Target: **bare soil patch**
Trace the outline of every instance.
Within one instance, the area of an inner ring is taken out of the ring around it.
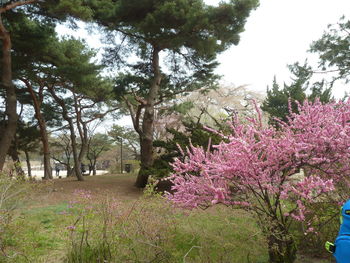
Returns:
[[[38,206],[52,205],[70,201],[75,190],[80,190],[91,191],[92,195],[97,197],[96,198],[108,195],[122,201],[135,200],[142,195],[142,190],[135,187],[134,183],[137,178],[133,175],[112,175],[108,174],[106,175],[88,176],[84,177],[85,181],[77,181],[76,177],[53,180],[49,182],[44,182],[40,183],[43,184],[39,193],[35,195],[35,204]]]

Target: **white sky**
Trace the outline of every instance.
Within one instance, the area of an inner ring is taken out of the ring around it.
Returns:
[[[252,12],[247,22],[245,32],[241,34],[241,40],[238,46],[234,46],[219,56],[220,65],[216,72],[223,76],[224,81],[237,85],[250,84],[250,87],[254,90],[266,91],[267,85],[270,85],[275,74],[279,83],[288,82],[290,78],[289,72],[286,65],[291,64],[298,61],[303,62],[308,57],[312,63],[316,58],[307,52],[312,42],[318,40],[326,29],[328,24],[335,24],[343,14],[350,19],[350,0],[261,0],[260,5],[256,11]],[[346,87],[343,85],[334,87],[333,93],[340,98],[344,93]],[[217,4],[219,0],[204,0],[209,4]],[[350,90],[349,84],[347,89]]]
[[[271,84],[275,74],[279,83],[289,82],[290,76],[287,64],[291,64],[298,61],[303,62],[307,58],[312,62],[316,63],[315,56],[308,53],[307,52],[312,42],[318,40],[326,29],[328,24],[333,24],[338,22],[339,18],[344,15],[350,19],[350,0],[260,0],[260,5],[256,10],[252,12],[246,23],[245,32],[241,34],[241,40],[238,46],[234,46],[219,56],[218,60],[220,64],[217,69],[217,73],[223,76],[223,82],[227,83],[231,83],[237,86],[247,84],[251,90],[266,92],[266,86]],[[69,34],[82,37],[86,39],[90,46],[97,48],[101,46],[98,36],[88,35],[82,30],[78,34],[64,26],[59,26],[58,30],[60,34]],[[346,89],[350,91],[350,86],[339,85],[334,87],[333,94],[338,98],[342,97]],[[131,126],[131,122],[130,117],[125,117],[116,122],[122,125],[126,125]],[[218,4],[220,0],[203,0],[208,4]]]
[[[227,83],[231,83],[237,86],[248,84],[251,89],[265,92],[267,85],[270,85],[275,74],[279,83],[289,82],[290,75],[286,65],[299,61],[303,63],[306,58],[316,66],[316,56],[306,52],[312,42],[319,39],[326,29],[328,24],[335,24],[343,14],[350,19],[350,0],[260,0],[260,5],[256,10],[252,12],[246,24],[245,31],[241,35],[241,40],[238,46],[233,46],[217,58],[220,64],[216,72],[223,76],[223,82]],[[58,31],[62,34],[68,34],[79,35],[85,38],[92,47],[97,48],[101,45],[98,37],[68,30],[66,26],[59,26]],[[342,97],[346,89],[350,90],[349,85],[340,84],[334,87],[333,92],[336,97]],[[203,0],[208,4],[217,5],[220,1],[218,0]]]
[[[316,63],[316,56],[306,52],[312,42],[318,40],[326,29],[328,24],[333,24],[338,22],[339,18],[344,15],[350,19],[350,0],[260,0],[260,5],[257,10],[253,11],[247,21],[245,28],[245,32],[241,34],[241,40],[238,46],[234,46],[219,56],[218,60],[220,64],[217,69],[217,73],[223,76],[223,83],[231,83],[237,86],[248,84],[250,89],[265,92],[267,85],[271,85],[274,75],[276,75],[278,83],[289,82],[290,76],[287,64],[291,64],[298,61],[303,62],[307,57],[311,63]],[[97,48],[101,45],[97,36],[88,35],[85,33],[79,33],[69,30],[64,26],[59,26],[58,31],[62,34],[71,34],[76,36],[80,36],[86,39],[90,46]],[[350,85],[341,84],[333,88],[333,94],[338,98],[342,97],[346,89],[350,91]],[[131,126],[130,118],[123,118],[117,123]],[[208,4],[217,5],[220,1],[218,0],[203,0]]]

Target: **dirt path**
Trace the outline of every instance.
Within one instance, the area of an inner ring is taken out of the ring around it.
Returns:
[[[136,199],[142,195],[142,190],[136,188],[133,185],[136,179],[134,175],[99,175],[97,176],[92,176],[84,177],[85,181],[77,181],[76,178],[69,178],[59,179],[48,182],[44,182],[40,194],[35,196],[35,203],[39,206],[52,205],[64,202],[67,202],[72,199],[72,195],[75,190],[88,190],[96,197],[108,195],[124,201]]]

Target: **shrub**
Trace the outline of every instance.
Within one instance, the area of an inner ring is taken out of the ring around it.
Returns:
[[[292,263],[296,258],[296,240],[290,228],[294,221],[305,221],[309,212],[307,204],[316,204],[328,198],[334,202],[346,200],[337,193],[332,196],[328,194],[335,190],[341,191],[338,185],[347,185],[350,174],[350,167],[348,159],[350,152],[350,100],[346,102],[332,103],[322,105],[318,100],[314,103],[307,102],[299,106],[298,114],[292,112],[286,123],[279,121],[280,126],[277,128],[263,124],[260,114],[248,124],[241,123],[237,120],[232,123],[232,133],[228,135],[222,134],[222,143],[212,146],[216,149],[212,153],[202,147],[190,146],[181,158],[176,159],[173,165],[175,173],[172,177],[174,194],[169,194],[169,198],[176,203],[187,208],[206,207],[219,203],[244,209],[254,214],[268,244],[270,263]],[[306,231],[313,231],[310,226]]]

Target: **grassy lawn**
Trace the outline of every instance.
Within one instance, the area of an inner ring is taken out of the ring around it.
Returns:
[[[245,211],[233,210],[222,206],[218,206],[205,210],[186,212],[174,208],[164,200],[154,197],[145,197],[136,189],[132,188],[133,176],[111,176],[89,177],[86,182],[72,182],[68,179],[55,182],[46,186],[36,193],[33,201],[20,209],[15,219],[9,228],[4,239],[7,249],[8,259],[0,258],[0,262],[105,262],[148,262],[230,262],[234,263],[251,262],[267,262],[267,254],[265,242],[253,219]],[[91,193],[90,199],[76,203],[74,189],[82,189]],[[298,262],[332,262],[330,261],[316,261],[303,258]],[[74,230],[68,228],[74,225]]]

